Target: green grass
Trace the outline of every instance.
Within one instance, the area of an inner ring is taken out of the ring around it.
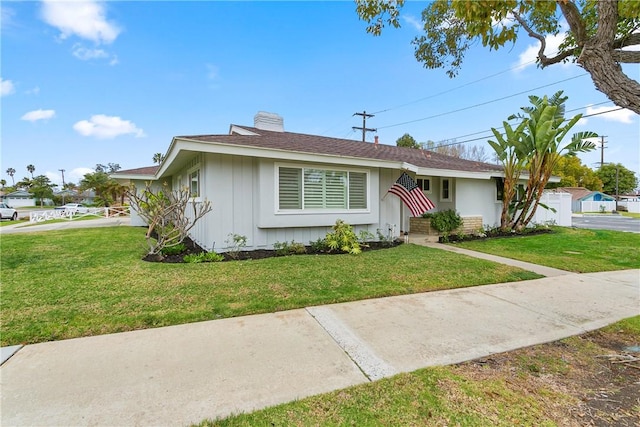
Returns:
[[[28,219],[19,219],[15,221],[8,220],[4,220],[0,221],[0,227],[9,226],[7,225],[24,224],[28,224]]]
[[[619,213],[623,216],[627,217],[636,218],[640,218],[640,213],[636,213],[620,211]]]
[[[554,227],[554,233],[508,238],[504,238],[470,241],[455,244],[463,248],[529,262],[572,272],[593,272],[640,268],[640,234],[601,230],[595,230]]]
[[[541,276],[519,269],[416,245],[404,245],[391,249],[367,252],[360,255],[307,255],[221,263],[191,264],[163,264],[142,262],[145,229],[133,227],[110,227],[2,235],[1,242],[0,277],[1,345],[48,341],[251,314],[277,311],[322,304],[536,278]]]
[[[470,381],[446,366],[420,370],[371,383],[312,397],[250,413],[237,415],[221,420],[208,420],[198,424],[203,427],[214,426],[224,427],[229,426],[398,426],[513,426],[516,419],[518,425],[553,426],[534,397],[521,395],[500,381]]]

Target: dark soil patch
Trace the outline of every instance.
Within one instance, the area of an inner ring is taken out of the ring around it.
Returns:
[[[549,228],[532,228],[530,229],[526,229],[521,232],[504,232],[497,229],[488,230],[482,235],[450,234],[448,238],[440,237],[439,240],[440,243],[452,243],[475,240],[482,240],[500,238],[513,238],[544,234],[553,233],[553,230]]]
[[[476,380],[498,380],[513,388],[516,392],[534,396],[546,414],[560,426],[610,426],[623,427],[640,426],[640,353],[628,350],[638,344],[638,337],[615,332],[595,331],[577,337],[503,353],[456,365],[457,372]],[[549,398],[549,390],[563,394],[567,399]]]
[[[255,260],[275,257],[279,256],[302,255],[334,255],[343,254],[343,252],[336,251],[318,250],[312,246],[305,246],[305,253],[297,253],[281,254],[274,250],[260,249],[249,251],[240,251],[235,253],[231,252],[221,253],[224,257],[224,261]],[[186,238],[184,242],[186,249],[179,254],[160,256],[145,256],[142,260],[150,262],[177,263],[183,263],[186,255],[202,253],[206,251],[189,238]],[[403,243],[400,239],[389,242],[369,242],[365,245],[361,246],[362,252],[385,249],[397,246]]]

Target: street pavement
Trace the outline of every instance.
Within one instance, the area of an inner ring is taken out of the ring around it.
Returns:
[[[640,218],[633,218],[620,215],[608,214],[574,214],[572,218],[572,226],[579,228],[594,229],[601,229],[617,231],[640,233]]]

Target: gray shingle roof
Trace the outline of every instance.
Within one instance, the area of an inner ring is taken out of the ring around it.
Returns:
[[[244,126],[236,126],[254,133],[258,135],[242,135],[235,133],[224,135],[200,135],[176,137],[205,143],[212,142],[234,145],[291,151],[295,152],[367,159],[406,162],[419,167],[474,172],[481,172],[502,171],[502,166],[461,159],[425,150],[362,142],[358,141],[289,132],[270,131]]]
[[[121,175],[154,175],[157,171],[160,166],[152,166],[122,170],[118,170],[116,173],[110,174],[114,176]]]

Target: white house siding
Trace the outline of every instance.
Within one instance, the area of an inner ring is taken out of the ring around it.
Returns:
[[[212,203],[213,210],[192,229],[190,234],[193,240],[206,250],[226,251],[229,233],[247,236],[246,250],[265,248],[270,249],[275,242],[296,242],[307,244],[325,236],[338,218],[354,226],[356,232],[367,230],[374,234],[379,228],[385,235],[389,227],[399,234],[400,206],[399,198],[390,195],[381,202],[387,190],[397,178],[392,170],[366,169],[369,174],[369,208],[367,212],[353,213],[349,212],[319,213],[276,213],[275,183],[277,160],[259,159],[221,154],[204,154],[200,167],[200,185],[202,196]],[[174,181],[186,179],[189,170],[185,169],[174,176]],[[314,164],[310,166],[324,166],[321,164]],[[325,166],[332,169],[337,166]]]
[[[399,237],[401,230],[407,230],[408,228],[404,228],[401,219],[401,209],[403,209],[403,205],[400,199],[396,196],[387,192],[390,187],[394,184],[400,174],[399,170],[385,169],[379,169],[379,186],[380,214],[380,218],[379,222],[375,228],[379,228],[381,233],[386,236]],[[377,230],[369,230],[375,234]],[[408,218],[406,223],[408,227]]]
[[[132,204],[130,211],[130,226],[145,226],[148,224],[140,216]],[[135,187],[139,195],[145,188],[146,186],[146,181],[142,180],[131,180],[132,183]],[[151,184],[151,188],[155,191],[159,190],[162,186],[161,182],[155,181]]]
[[[457,178],[453,197],[455,201],[455,210],[463,217],[472,217],[481,216],[483,225],[495,226],[499,225],[502,202],[497,200],[496,189],[496,184],[493,179],[479,180],[461,178]],[[494,201],[490,204],[486,201]]]

